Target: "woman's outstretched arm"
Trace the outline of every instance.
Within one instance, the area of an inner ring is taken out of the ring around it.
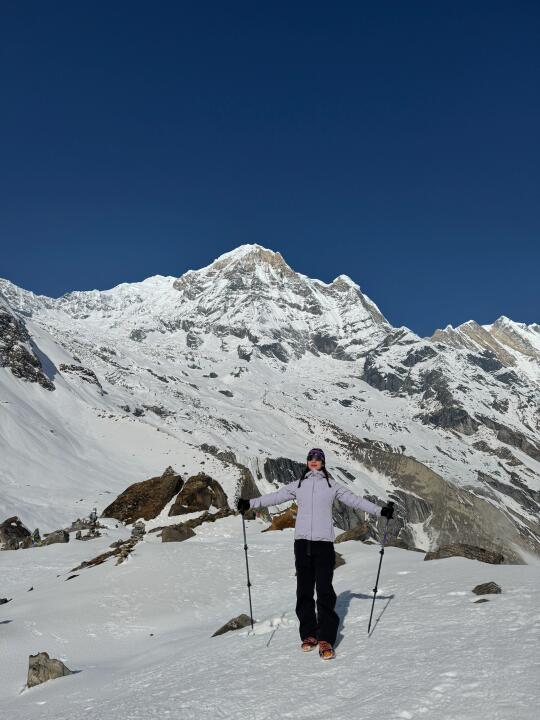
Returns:
[[[256,498],[252,498],[250,501],[250,508],[255,509],[261,507],[266,507],[280,504],[287,501],[294,500],[296,497],[297,482],[295,481],[281,487],[278,491],[266,494]]]
[[[376,516],[381,516],[381,507],[364,498],[360,497],[344,486],[336,482],[335,484],[336,488],[335,498],[341,501],[346,505],[356,509],[362,510]]]

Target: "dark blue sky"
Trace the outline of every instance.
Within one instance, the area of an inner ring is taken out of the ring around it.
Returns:
[[[404,324],[421,334],[473,318],[485,324],[504,314],[520,322],[540,322],[540,4],[536,2],[286,2],[3,2],[0,15],[0,275],[36,292],[56,296],[73,289],[104,288],[156,274],[176,275],[207,264],[219,254],[249,241],[280,251],[295,270],[326,281],[347,272],[378,305],[394,326]]]

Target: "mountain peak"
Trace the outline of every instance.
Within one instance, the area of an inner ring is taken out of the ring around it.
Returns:
[[[222,254],[215,259],[212,263],[201,270],[221,270],[227,267],[233,267],[238,265],[245,266],[250,266],[271,265],[269,266],[291,269],[287,264],[280,253],[264,247],[258,244],[243,244],[232,250]]]

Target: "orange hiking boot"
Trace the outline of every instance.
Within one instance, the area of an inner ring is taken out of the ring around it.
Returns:
[[[321,640],[319,643],[319,654],[321,658],[326,660],[335,658],[335,653],[330,643]]]
[[[317,639],[311,636],[309,636],[302,641],[301,648],[302,651],[307,652],[311,651],[314,647],[316,647],[318,643]]]

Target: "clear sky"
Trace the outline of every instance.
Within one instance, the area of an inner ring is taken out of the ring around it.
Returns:
[[[472,318],[487,324],[503,314],[522,322],[540,322],[540,2],[524,1],[252,2],[50,2],[3,0],[0,15],[0,275],[32,291],[53,296],[75,289],[107,288],[155,274],[174,275],[206,265],[218,255],[244,243],[258,243],[280,252],[294,269],[327,282],[343,272],[353,277],[394,325],[406,325],[422,335]]]

